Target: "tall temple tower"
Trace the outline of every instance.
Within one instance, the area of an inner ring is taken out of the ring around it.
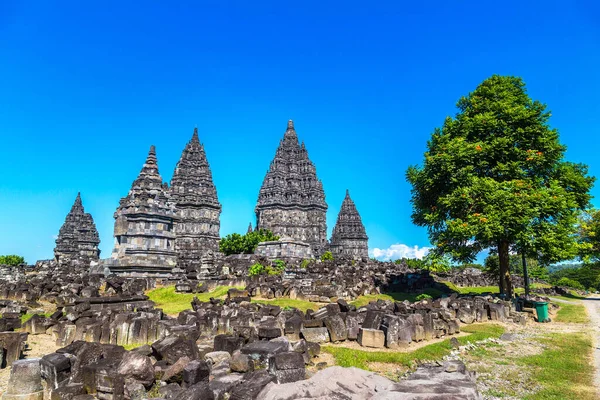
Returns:
[[[114,214],[115,220],[114,236],[115,242],[111,258],[108,262],[110,270],[115,273],[124,274],[140,272],[145,274],[154,273],[158,275],[170,273],[176,264],[175,237],[173,227],[176,216],[175,206],[170,202],[167,184],[163,182],[158,170],[155,147],[151,146],[145,163],[138,177],[133,183],[127,196],[121,199],[119,206]]]
[[[99,235],[92,217],[89,213],[85,213],[79,192],[70,211],[67,215],[64,223],[61,227],[56,242],[56,246],[54,250],[55,259],[60,265],[64,265],[74,262],[79,262],[85,264],[91,261],[98,260],[100,252],[98,246],[100,242]]]
[[[258,229],[268,229],[277,235],[290,237],[310,244],[314,253],[318,255],[322,253],[327,245],[326,222],[326,212],[328,207],[326,203],[322,183],[317,177],[315,166],[310,160],[303,142],[300,146],[292,119],[290,120],[283,138],[280,142],[274,158],[266,175],[259,193],[257,205],[255,209]]]
[[[221,205],[218,200],[216,188],[213,182],[211,170],[203,146],[199,141],[197,128],[195,128],[191,139],[187,144],[176,166],[171,182],[171,201],[175,203],[177,209],[178,219],[175,224],[174,231],[176,235],[175,246],[178,256],[178,266],[192,273],[200,266],[202,256],[211,251],[218,251],[219,239]]]
[[[355,258],[359,258],[368,257],[368,237],[357,209],[347,190],[337,220],[336,224],[333,230],[330,242],[330,249],[334,255],[338,255],[349,256]]]

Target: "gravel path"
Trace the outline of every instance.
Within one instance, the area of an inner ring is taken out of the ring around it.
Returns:
[[[582,300],[588,312],[591,321],[590,328],[593,333],[593,338],[594,354],[593,352],[595,371],[595,385],[598,391],[600,388],[600,295],[593,295],[583,300]]]

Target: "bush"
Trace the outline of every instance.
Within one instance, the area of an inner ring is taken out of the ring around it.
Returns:
[[[313,260],[315,259],[303,259],[300,266],[302,269],[306,269],[309,264],[315,261]]]
[[[326,251],[321,257],[321,261],[333,261],[334,259],[333,255],[331,251]]]
[[[262,264],[258,263],[254,263],[256,264],[251,265],[248,271],[248,275],[251,276],[256,276],[264,273],[265,272],[265,268]]]
[[[279,237],[275,235],[270,231],[265,229],[261,229],[256,231],[246,233],[244,236],[237,233],[230,234],[220,240],[219,247],[219,251],[226,255],[237,254],[253,254],[258,244],[265,241],[274,241],[279,239]]]
[[[270,275],[278,275],[284,272],[286,268],[286,265],[284,261],[277,259],[275,261],[274,259],[272,266],[267,268],[267,273]]]
[[[585,290],[585,287],[580,283],[574,280],[570,279],[566,277],[562,277],[557,283],[558,286],[562,286],[567,287],[578,290]]]
[[[420,301],[428,299],[432,299],[432,296],[424,293],[419,295],[415,298],[416,301]]]
[[[0,265],[2,265],[17,266],[21,264],[25,264],[25,260],[24,257],[16,255],[4,255],[0,256]]]

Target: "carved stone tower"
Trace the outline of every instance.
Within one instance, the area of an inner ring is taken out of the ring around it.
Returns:
[[[200,267],[202,256],[211,251],[218,251],[221,205],[218,200],[216,188],[213,182],[212,175],[203,145],[199,141],[197,128],[195,128],[191,139],[186,146],[176,167],[171,182],[171,200],[176,204],[178,220],[175,224],[175,246],[178,256],[178,266],[191,273]]]
[[[361,219],[356,207],[347,190],[337,220],[336,224],[333,230],[330,242],[330,248],[333,254],[353,257],[358,258],[368,257],[368,237]]]
[[[89,265],[90,261],[98,260],[100,252],[98,248],[100,241],[98,233],[92,217],[89,213],[85,213],[81,199],[79,192],[70,211],[67,215],[64,223],[60,229],[54,251],[56,261],[61,265],[65,265],[74,262]]]
[[[147,159],[138,177],[133,183],[128,195],[120,200],[120,204],[115,213],[115,227],[114,231],[115,243],[109,267],[112,272],[120,274],[142,273],[148,275],[154,273],[158,275],[169,274],[176,264],[175,237],[173,227],[176,216],[175,206],[170,202],[167,184],[163,182],[158,170],[155,147],[151,146]]]
[[[327,206],[321,180],[317,178],[315,166],[310,160],[303,142],[300,146],[292,120],[290,120],[283,138],[280,143],[260,190],[256,207],[257,229],[268,229],[277,235],[289,237],[310,244],[314,253],[318,255],[322,253],[327,244],[326,223],[326,216]]]

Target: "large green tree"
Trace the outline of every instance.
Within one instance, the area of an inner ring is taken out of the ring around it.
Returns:
[[[413,220],[416,225],[428,227],[429,239],[436,247],[436,252],[451,255],[455,261],[470,262],[484,249],[495,249],[499,257],[499,285],[501,293],[512,296],[509,262],[509,251],[523,251],[544,263],[566,259],[575,255],[578,248],[574,236],[578,212],[588,205],[590,198],[589,192],[594,179],[588,176],[586,165],[570,163],[564,160],[565,146],[560,143],[558,131],[549,127],[550,113],[543,104],[528,97],[522,78],[495,75],[480,84],[473,92],[457,101],[458,112],[454,118],[448,117],[441,128],[436,128],[428,142],[423,165],[409,167],[406,178],[412,185]]]
[[[579,221],[580,256],[585,261],[600,261],[600,210],[596,209],[590,209],[581,213]]]

